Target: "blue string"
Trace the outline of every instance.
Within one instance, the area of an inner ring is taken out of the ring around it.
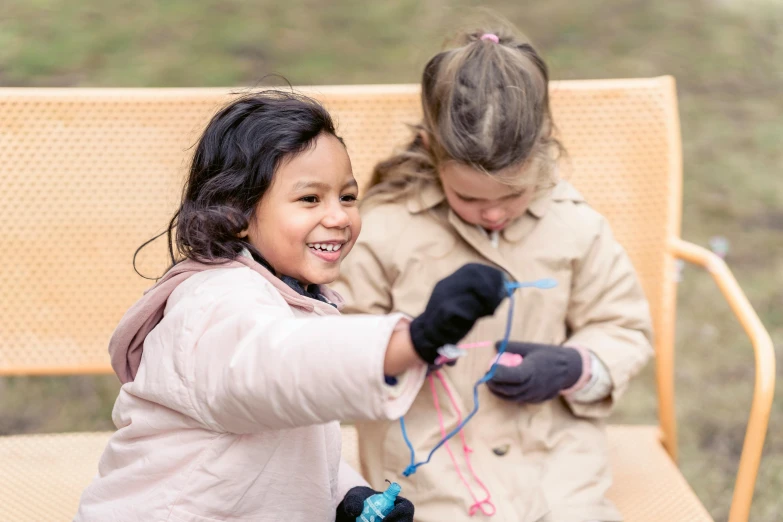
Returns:
[[[500,357],[498,357],[492,365],[487,373],[476,382],[473,388],[473,394],[474,406],[472,410],[459,425],[446,435],[429,453],[426,460],[416,463],[415,451],[406,431],[404,417],[399,418],[403,438],[410,452],[410,464],[403,472],[403,476],[407,477],[416,472],[419,467],[429,463],[434,453],[450,439],[461,431],[464,427],[477,413],[479,406],[478,387],[490,380],[494,376]],[[537,281],[527,282],[506,282],[505,287],[510,302],[504,336],[498,349],[499,356],[506,352],[510,336],[515,302],[514,297],[515,290],[521,288],[529,288],[550,289],[556,286],[557,282],[553,279],[542,279]]]

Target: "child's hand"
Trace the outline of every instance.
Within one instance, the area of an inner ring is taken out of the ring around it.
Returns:
[[[355,522],[357,517],[361,515],[364,505],[364,501],[371,496],[380,493],[368,487],[360,486],[349,490],[342,502],[338,505],[337,509],[335,522]],[[398,496],[396,500],[394,509],[384,518],[384,522],[413,522],[414,518],[414,507],[412,503],[403,497]]]
[[[522,361],[516,360],[517,366],[505,366],[501,360],[492,379],[487,382],[489,389],[499,397],[521,403],[538,403],[553,399],[561,392],[574,386],[583,374],[584,366],[582,354],[576,349],[562,346],[530,343],[508,342],[507,353],[522,356]]]
[[[502,271],[489,266],[472,263],[463,266],[454,273],[437,283],[424,312],[412,321],[410,327],[410,337],[415,350],[421,359],[432,365],[438,356],[437,350],[447,344],[456,344],[467,335],[479,318],[492,315],[506,296]]]

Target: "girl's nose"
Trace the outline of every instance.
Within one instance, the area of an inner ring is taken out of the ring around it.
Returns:
[[[331,206],[322,221],[323,226],[327,228],[336,228],[343,229],[348,227],[351,222],[349,214],[346,211],[339,203]]]
[[[486,209],[482,213],[482,218],[487,222],[491,224],[494,223],[498,223],[502,222],[505,218],[506,214],[502,208],[498,207],[494,207]]]

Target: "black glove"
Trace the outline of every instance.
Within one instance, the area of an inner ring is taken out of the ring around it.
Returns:
[[[480,317],[492,316],[506,295],[503,273],[494,267],[472,263],[463,266],[451,275],[438,282],[434,288],[424,312],[410,323],[410,334],[413,345],[420,358],[429,364],[433,364],[438,356],[437,350],[447,344],[455,344],[466,336]]]
[[[553,399],[562,391],[572,387],[581,377],[584,365],[581,353],[575,349],[563,346],[531,343],[508,342],[507,352],[522,355],[523,361],[517,366],[504,366],[498,363],[494,376],[486,383],[490,390],[501,398],[522,403],[538,403]],[[501,346],[499,341],[495,347]]]
[[[355,522],[356,518],[360,516],[363,510],[365,500],[371,496],[380,493],[368,487],[358,486],[349,490],[337,508],[335,522]],[[414,518],[414,507],[412,503],[403,497],[397,496],[395,503],[394,508],[383,520],[383,522],[413,522]]]

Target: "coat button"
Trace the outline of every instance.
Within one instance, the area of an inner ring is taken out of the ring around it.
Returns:
[[[501,446],[500,446],[492,450],[495,455],[499,456],[503,456],[507,454],[510,448],[510,444],[506,444]]]

